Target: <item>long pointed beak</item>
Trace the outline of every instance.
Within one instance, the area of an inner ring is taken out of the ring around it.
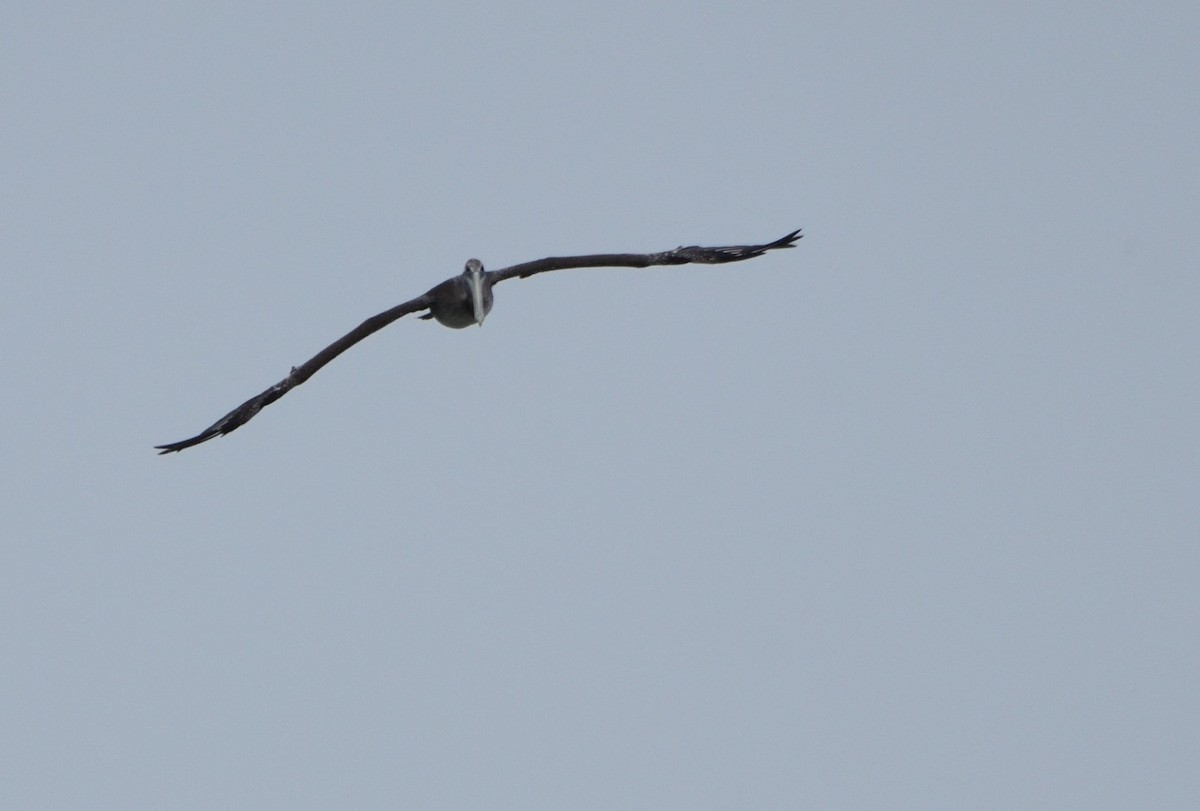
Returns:
[[[485,318],[486,314],[483,301],[483,280],[481,271],[476,270],[471,273],[469,280],[473,298],[474,316],[477,325],[481,326]]]

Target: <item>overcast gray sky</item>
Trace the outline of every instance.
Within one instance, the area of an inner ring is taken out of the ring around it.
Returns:
[[[7,808],[1200,808],[1200,513],[1197,423],[1200,278],[1200,11],[1194,3],[921,4],[771,3],[72,4],[6,2],[0,12],[3,399],[0,600],[0,806]],[[493,268],[546,255],[770,240],[802,225],[799,247],[734,266],[574,271],[503,285],[484,328],[453,331],[409,318],[368,339],[231,436],[161,459],[150,446],[192,435],[368,316],[424,291],[476,255]]]

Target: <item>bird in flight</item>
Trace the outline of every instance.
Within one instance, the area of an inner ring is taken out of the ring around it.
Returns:
[[[294,367],[284,379],[240,405],[200,433],[191,438],[155,447],[162,454],[177,452],[233,431],[247,422],[261,410],[310,378],[314,373],[355,344],[405,315],[426,311],[419,319],[433,319],[445,326],[457,329],[482,324],[493,305],[493,286],[508,279],[525,278],[549,271],[589,267],[643,267],[694,263],[717,264],[741,261],[757,257],[771,250],[793,247],[803,234],[799,229],[767,244],[711,247],[683,246],[668,251],[647,254],[625,253],[544,258],[488,272],[477,258],[468,260],[462,273],[444,281],[417,297],[369,318],[298,367]]]

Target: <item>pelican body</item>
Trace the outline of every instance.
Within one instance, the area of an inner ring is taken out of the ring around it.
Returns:
[[[439,284],[425,294],[430,298],[429,312],[419,318],[423,320],[436,319],[438,323],[451,328],[459,329],[474,325],[482,326],[483,322],[493,305],[492,283],[488,279],[480,260],[472,258],[466,263],[463,273]]]
[[[720,264],[755,258],[771,250],[792,248],[803,234],[796,230],[775,241],[763,244],[713,247],[689,246],[656,253],[602,254],[546,258],[518,264],[496,271],[487,271],[478,259],[469,259],[462,273],[437,285],[422,295],[369,318],[300,366],[294,367],[283,380],[243,403],[195,437],[155,447],[163,454],[179,451],[233,431],[254,417],[259,411],[311,377],[318,370],[355,344],[403,316],[423,311],[422,320],[433,319],[445,326],[456,329],[482,324],[493,307],[493,286],[511,278],[527,278],[547,271],[591,267],[644,267],[695,263]]]

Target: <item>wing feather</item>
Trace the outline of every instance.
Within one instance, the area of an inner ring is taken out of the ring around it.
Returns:
[[[796,241],[802,237],[802,230],[798,229],[774,241],[759,245],[719,246],[715,247],[683,246],[664,252],[645,254],[601,254],[563,257],[549,257],[488,272],[489,281],[493,284],[513,278],[526,278],[541,273],[557,270],[590,267],[627,267],[642,268],[651,266],[676,265],[692,263],[715,264],[741,261],[759,256],[771,250],[794,247]]]
[[[430,307],[430,298],[428,293],[364,320],[360,325],[325,348],[299,367],[293,367],[287,377],[234,409],[199,434],[187,439],[155,447],[162,454],[177,452],[233,431],[253,418],[263,408],[279,399],[293,388],[303,383],[322,367],[355,344],[403,316]]]

